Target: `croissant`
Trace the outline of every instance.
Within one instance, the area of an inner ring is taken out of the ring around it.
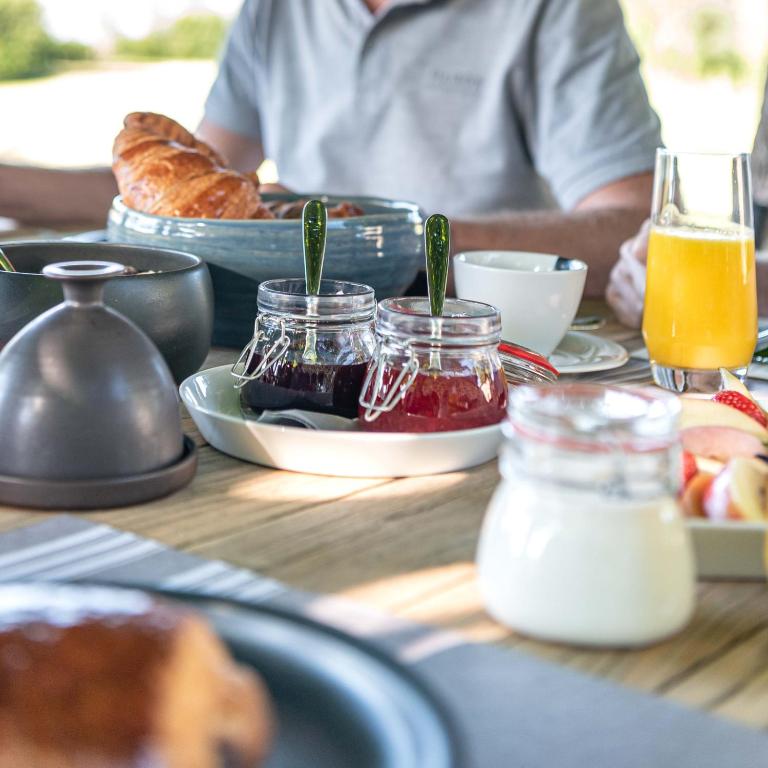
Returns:
[[[209,146],[198,139],[172,119],[160,114],[135,112],[124,119],[124,127],[116,137],[113,148],[113,169],[123,201],[131,209],[156,215],[195,218],[246,219],[275,217],[263,204],[258,191],[258,179],[255,173],[246,175],[227,168],[225,160]]]

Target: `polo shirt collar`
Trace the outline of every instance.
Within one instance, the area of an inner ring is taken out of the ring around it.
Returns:
[[[346,0],[347,4],[352,6],[354,11],[358,16],[366,21],[373,26],[387,16],[394,8],[412,5],[424,5],[436,2],[438,0],[390,0],[382,9],[379,14],[373,16],[364,0]]]
[[[395,7],[399,6],[414,5],[423,5],[436,2],[438,0],[390,0],[384,8],[384,12],[389,9]]]

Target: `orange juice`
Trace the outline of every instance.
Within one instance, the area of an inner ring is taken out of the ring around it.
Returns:
[[[754,237],[751,228],[725,232],[680,228],[653,227],[649,241],[643,333],[651,360],[663,366],[688,369],[742,368],[749,364],[754,351],[757,337],[757,311],[755,270]]]

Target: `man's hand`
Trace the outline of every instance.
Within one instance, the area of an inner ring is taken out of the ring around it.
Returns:
[[[645,291],[647,252],[650,221],[646,220],[637,234],[622,244],[619,257],[611,272],[605,296],[607,301],[622,324],[635,328],[640,328],[642,321]]]
[[[81,169],[54,169],[0,164],[0,216],[37,226],[65,227],[76,228],[81,227],[92,228],[104,226],[111,201],[118,191],[111,169],[107,168]]]
[[[452,220],[452,243],[456,252],[471,250],[520,250],[556,254],[563,257],[581,259],[589,265],[585,293],[586,298],[603,298],[608,283],[610,270],[615,265],[616,255],[622,242],[636,232],[646,217],[650,204],[653,175],[649,172],[621,179],[606,185],[590,194],[576,205],[574,211],[520,211]]]

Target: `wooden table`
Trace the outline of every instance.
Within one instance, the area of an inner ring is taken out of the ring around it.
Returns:
[[[760,728],[768,728],[768,590],[765,583],[700,583],[698,609],[688,629],[672,639],[643,651],[592,651],[536,642],[507,631],[488,618],[481,606],[475,583],[473,559],[483,513],[498,478],[495,462],[466,472],[431,477],[393,480],[334,478],[280,472],[244,463],[216,452],[206,444],[186,415],[185,430],[194,435],[201,450],[198,476],[189,487],[171,497],[144,506],[89,513],[84,517],[152,538],[186,551],[244,566],[305,590],[340,594],[403,617],[457,630],[472,639],[522,649],[564,665],[647,691]],[[45,514],[0,507],[0,531],[40,522]],[[610,323],[605,332],[631,345],[639,343],[639,337]],[[205,367],[232,361],[233,351],[214,351]]]

